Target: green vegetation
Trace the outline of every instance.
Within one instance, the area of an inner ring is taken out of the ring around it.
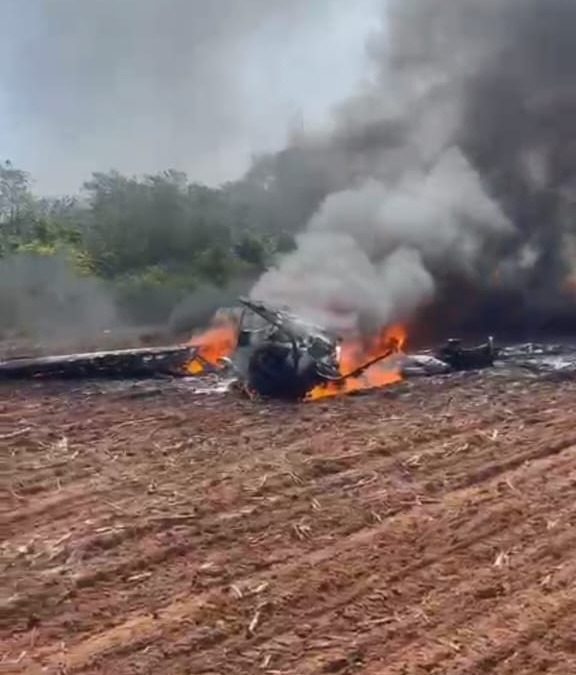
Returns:
[[[303,213],[289,213],[283,223],[270,158],[261,158],[243,180],[214,189],[190,182],[185,174],[173,170],[140,178],[126,177],[115,172],[93,174],[78,198],[45,199],[33,195],[30,176],[8,162],[0,163],[0,309],[19,302],[18,292],[46,296],[46,288],[53,285],[51,274],[58,274],[62,286],[62,260],[70,270],[65,284],[82,284],[87,278],[110,296],[123,322],[148,324],[168,322],[176,311],[182,324],[182,303],[192,306],[189,299],[208,293],[216,303],[220,300],[219,289],[247,287],[273,260],[275,256],[293,246],[293,233],[302,223]],[[16,284],[14,278],[22,267],[14,262],[26,259],[25,270],[42,268],[44,275],[32,293],[27,284]],[[18,312],[13,308],[0,312],[4,328]],[[58,260],[52,273],[46,259]],[[60,305],[64,302],[62,292],[58,291]]]

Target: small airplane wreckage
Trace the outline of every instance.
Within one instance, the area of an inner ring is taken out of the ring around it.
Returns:
[[[464,370],[475,370],[493,365],[497,352],[492,339],[480,347],[464,348],[458,340],[450,340],[436,353],[408,355],[403,352],[405,333],[401,327],[394,327],[370,340],[346,340],[293,314],[288,309],[277,309],[257,300],[239,298],[240,307],[222,315],[212,328],[197,336],[187,345],[177,347],[124,350],[34,358],[11,359],[0,363],[0,380],[95,379],[129,379],[176,378],[207,375],[216,377],[221,383],[229,380],[234,389],[242,391],[253,398],[299,401],[314,399],[392,384],[412,375],[432,375]]]

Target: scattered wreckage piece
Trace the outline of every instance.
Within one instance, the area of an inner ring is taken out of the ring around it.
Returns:
[[[430,376],[446,374],[452,372],[452,368],[446,363],[431,355],[425,354],[417,354],[413,355],[406,355],[403,362],[401,370],[404,377]]]
[[[11,359],[0,363],[0,380],[35,379],[84,379],[107,378],[125,378],[140,379],[164,376],[183,377],[187,375],[186,366],[196,356],[196,347],[179,347],[130,349],[34,358]]]
[[[544,377],[548,379],[557,379],[572,378],[576,372],[576,347],[572,344],[547,344],[527,343],[527,344],[507,346],[502,349],[499,359],[505,368],[525,371],[533,376]]]
[[[498,355],[498,350],[495,346],[493,338],[491,336],[486,343],[475,347],[463,347],[461,339],[450,339],[434,354],[435,358],[449,366],[452,371],[460,371],[477,370],[494,366],[495,361]]]
[[[420,376],[429,376],[447,374],[452,372],[478,370],[494,366],[496,359],[500,357],[501,350],[494,346],[494,339],[490,337],[486,343],[473,347],[463,347],[461,339],[450,339],[442,346],[433,353],[406,355],[402,367],[402,373],[405,377]]]

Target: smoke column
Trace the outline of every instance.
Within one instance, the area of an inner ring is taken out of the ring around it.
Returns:
[[[460,304],[459,321],[506,323],[514,306],[514,321],[526,327],[543,327],[574,310],[572,295],[576,277],[574,223],[576,196],[575,168],[576,148],[572,127],[576,114],[576,3],[570,0],[396,0],[390,1],[384,30],[368,44],[375,69],[370,85],[336,111],[333,128],[321,138],[299,139],[330,166],[317,182],[326,184],[325,197],[297,241],[297,249],[268,271],[253,288],[252,296],[277,304],[286,305],[335,329],[368,329],[417,316],[427,309]]]

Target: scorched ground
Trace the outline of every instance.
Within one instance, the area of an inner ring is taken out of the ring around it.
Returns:
[[[106,389],[59,384],[13,385],[2,389],[0,441],[2,447],[1,670],[6,673],[292,674],[353,673],[402,675],[495,673],[511,675],[576,672],[574,625],[576,558],[576,432],[573,421],[576,383],[512,378],[487,372],[414,381],[374,393],[299,405],[258,404],[226,394],[195,395],[175,383]]]

